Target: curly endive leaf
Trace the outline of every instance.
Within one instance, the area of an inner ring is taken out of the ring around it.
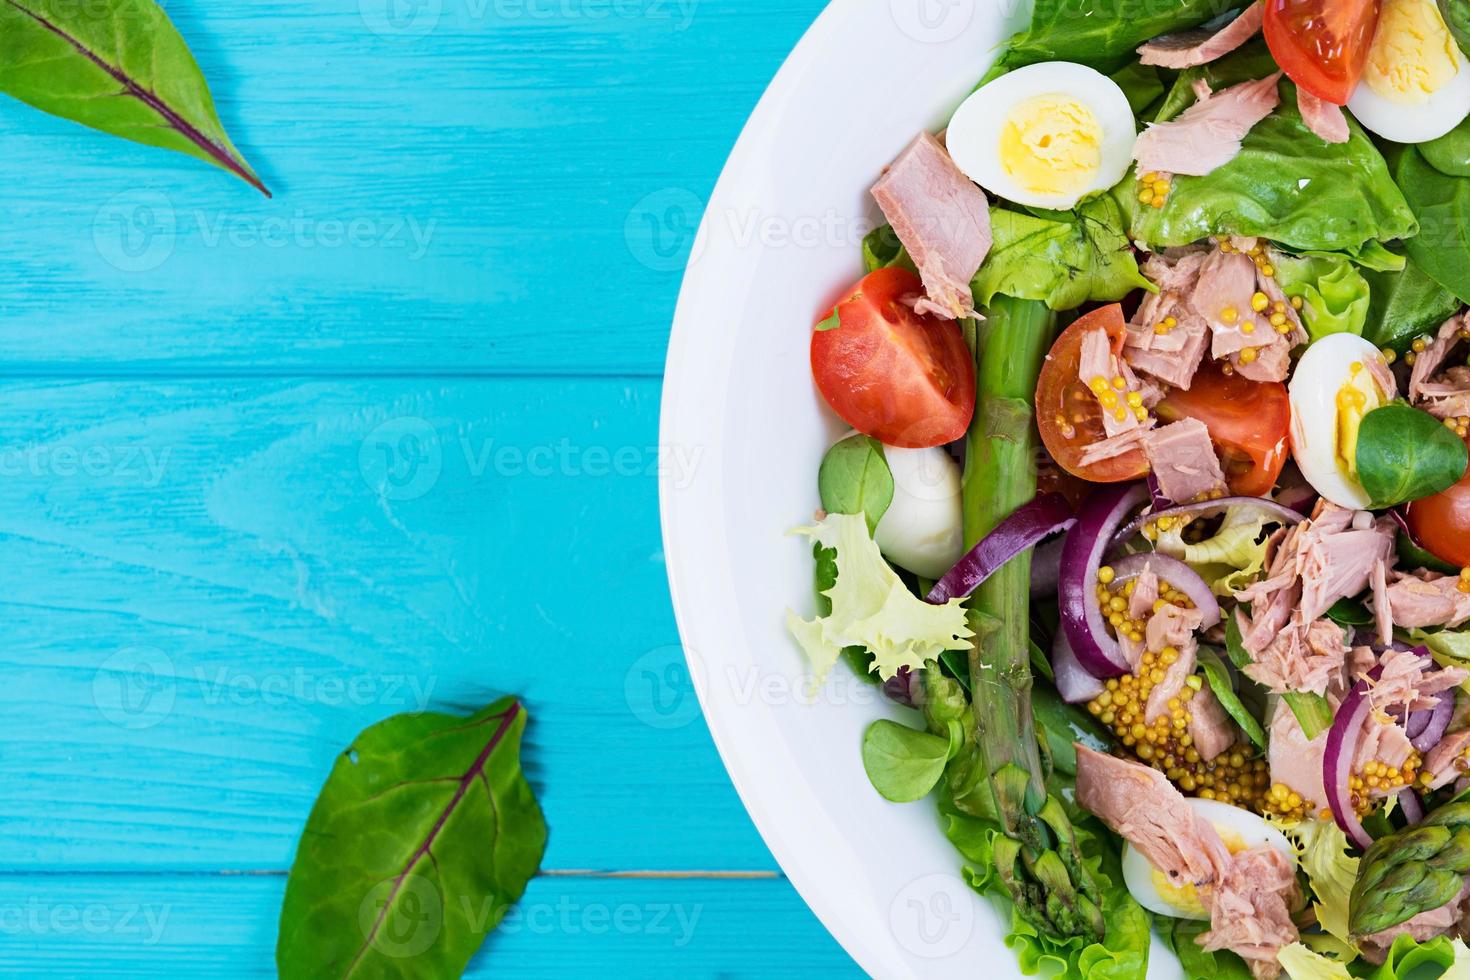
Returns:
[[[184,41],[161,8],[151,0],[0,0],[0,91],[42,110],[129,140],[186,153],[227,170],[268,195],[268,191],[231,142],[218,117],[204,77]]]
[[[286,887],[276,953],[280,980],[329,980],[388,977],[398,980],[436,980],[458,976],[539,867],[547,837],[543,816],[520,766],[519,748],[527,713],[518,701],[506,698],[470,718],[440,714],[403,714],[366,729],[338,760],[307,822]]]

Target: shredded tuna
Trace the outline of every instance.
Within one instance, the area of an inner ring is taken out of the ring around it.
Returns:
[[[1191,299],[1192,306],[1208,323],[1212,332],[1211,357],[1218,359],[1236,353],[1255,340],[1242,332],[1243,326],[1251,317],[1251,300],[1256,290],[1257,270],[1250,257],[1237,251],[1217,252],[1211,254],[1204,264]]]
[[[1388,560],[1380,560],[1374,566],[1371,581],[1375,618],[1380,643],[1386,646],[1392,643],[1394,638],[1394,623],[1387,588]]]
[[[1325,730],[1309,741],[1288,704],[1283,700],[1278,700],[1269,724],[1267,756],[1272,784],[1284,785],[1297,794],[1314,809],[1326,805],[1327,797],[1323,782],[1324,760],[1329,731]]]
[[[1198,609],[1185,609],[1167,603],[1151,617],[1145,629],[1147,649],[1154,652],[1160,652],[1169,647],[1181,649],[1186,645],[1194,645],[1194,633],[1199,629],[1204,616]]]
[[[1164,672],[1163,680],[1153,686],[1145,707],[1145,721],[1151,725],[1170,714],[1169,701],[1178,697],[1183,690],[1189,677],[1194,673],[1196,665],[1197,646],[1191,637],[1187,637],[1177,645],[1178,658]]]
[[[1235,855],[1210,903],[1211,929],[1197,940],[1205,951],[1231,950],[1245,960],[1258,980],[1271,980],[1282,974],[1277,959],[1280,949],[1297,941],[1299,936],[1290,912],[1300,901],[1293,862],[1273,847],[1258,847]]]
[[[1134,581],[1134,588],[1129,600],[1129,617],[1138,621],[1153,613],[1153,605],[1159,597],[1159,580],[1150,565],[1146,564],[1143,570]]]
[[[1408,712],[1432,708],[1437,702],[1437,694],[1456,688],[1470,676],[1464,669],[1453,667],[1438,668],[1431,660],[1411,651],[1391,649],[1380,656],[1381,676],[1375,681],[1369,681],[1368,695],[1370,702],[1378,712],[1404,717]]]
[[[1222,706],[1209,687],[1205,686],[1198,692],[1190,703],[1189,735],[1193,738],[1194,747],[1206,763],[1211,762],[1236,743],[1236,729]]]
[[[1347,142],[1350,137],[1349,127],[1341,106],[1322,100],[1298,86],[1298,107],[1303,121],[1309,130],[1325,142],[1331,144],[1339,144]]]
[[[1143,266],[1143,273],[1158,286],[1158,293],[1147,295],[1128,330],[1123,357],[1131,367],[1172,387],[1188,389],[1201,362],[1209,339],[1209,327],[1188,302],[1208,253],[1203,250],[1192,250],[1173,257],[1152,254]]]
[[[1447,576],[1421,570],[1412,574],[1397,571],[1391,575],[1385,592],[1393,623],[1411,629],[1445,626],[1457,627],[1470,620],[1470,595],[1461,590],[1461,577]]]
[[[1263,5],[1256,2],[1228,24],[1217,30],[1203,28],[1162,36],[1137,48],[1142,64],[1174,69],[1183,69],[1209,63],[1237,49],[1261,31],[1263,20]]]
[[[1293,692],[1309,692],[1324,695],[1334,683],[1342,683],[1348,649],[1342,629],[1328,619],[1314,622],[1304,629],[1289,627],[1281,630],[1244,670],[1247,676],[1278,694]]]
[[[1467,896],[1470,896],[1470,884],[1467,884],[1457,897],[1443,907],[1418,914],[1406,922],[1387,930],[1358,938],[1358,944],[1364,959],[1376,964],[1383,963],[1395,940],[1402,935],[1409,935],[1417,942],[1424,942],[1443,935],[1461,921]]]
[[[1131,452],[1141,447],[1144,430],[1139,427],[1091,444],[1084,448],[1079,457],[1079,466],[1087,466]]]
[[[1470,337],[1470,323],[1464,315],[1458,315],[1443,324],[1433,342],[1421,353],[1417,354],[1409,384],[1408,395],[1410,402],[1441,419],[1470,415],[1470,369],[1459,365],[1441,371],[1457,345]]]
[[[1207,175],[1235,158],[1247,133],[1276,107],[1279,101],[1278,85],[1280,72],[1266,78],[1229,87],[1193,105],[1172,121],[1150,125],[1138,138],[1134,147],[1134,158],[1142,171],[1164,171],[1176,174]]]
[[[915,305],[917,310],[950,319],[974,316],[971,282],[992,245],[988,202],[983,191],[959,169],[936,138],[924,132],[893,163],[873,188],[871,193],[920,272],[928,296]]]
[[[1430,779],[1426,787],[1430,791],[1439,789],[1465,776],[1470,770],[1470,761],[1466,757],[1466,752],[1470,747],[1470,728],[1447,734],[1426,756],[1422,772]]]
[[[1206,499],[1213,493],[1223,496],[1227,488],[1225,478],[1207,427],[1199,421],[1190,417],[1148,432],[1143,437],[1144,450],[1160,489],[1165,497],[1181,503],[1188,503]]]

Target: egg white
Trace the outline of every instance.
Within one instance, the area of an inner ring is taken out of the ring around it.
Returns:
[[[1460,69],[1451,80],[1422,103],[1406,104],[1383,98],[1365,82],[1358,85],[1347,105],[1352,114],[1363,126],[1387,140],[1409,144],[1425,142],[1446,135],[1470,115],[1470,61],[1457,46],[1453,49]]]
[[[1086,66],[1068,62],[1044,62],[1017,69],[984,85],[967,98],[952,117],[946,137],[949,152],[959,168],[986,191],[1016,203],[1042,208],[1061,210],[1073,208],[1082,197],[1116,186],[1128,171],[1137,134],[1133,113],[1121,88],[1108,77]],[[1073,99],[1089,108],[1102,131],[1100,164],[1092,179],[1076,193],[1046,195],[1026,189],[1007,173],[999,152],[1003,131],[1013,107],[1032,98],[1055,94]]]
[[[1309,347],[1298,363],[1289,388],[1291,408],[1291,442],[1293,455],[1305,479],[1322,497],[1340,506],[1358,510],[1367,509],[1373,501],[1366,490],[1339,466],[1337,459],[1338,439],[1338,393],[1350,381],[1352,364],[1383,358],[1381,352],[1370,342],[1354,334],[1339,333],[1322,338]]]
[[[884,556],[893,564],[926,578],[937,579],[948,573],[964,554],[960,467],[943,448],[907,449],[884,446],[884,452],[895,486],[892,502],[876,528],[875,540]]]
[[[1218,801],[1191,798],[1186,801],[1197,815],[1212,825],[1233,852],[1264,846],[1274,847],[1294,864],[1295,852],[1286,837],[1253,812]],[[1159,890],[1154,881],[1155,867],[1130,844],[1125,844],[1122,856],[1122,869],[1126,887],[1139,904],[1158,914],[1175,918],[1206,920],[1209,916],[1196,909],[1182,908]]]

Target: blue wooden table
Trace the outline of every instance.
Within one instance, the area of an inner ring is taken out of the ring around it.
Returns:
[[[297,834],[335,754],[365,725],[401,710],[479,707],[501,690],[522,693],[533,712],[526,761],[552,827],[544,874],[471,971],[474,976],[812,976],[857,972],[780,875],[730,788],[686,684],[665,582],[656,509],[658,395],[667,330],[700,203],[763,86],[822,5],[816,0],[170,0],[169,11],[204,66],[233,137],[277,195],[271,200],[192,160],[106,138],[6,101],[0,107],[4,228],[0,249],[0,592],[5,624],[0,713],[0,973],[32,977],[270,977],[278,905]]]

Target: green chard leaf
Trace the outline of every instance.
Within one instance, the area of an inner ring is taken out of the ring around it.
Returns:
[[[471,717],[432,713],[399,715],[370,727],[339,758],[310,815],[286,885],[276,957],[281,980],[325,980],[350,977],[391,977],[397,980],[433,980],[462,974],[466,965],[539,869],[548,835],[542,813],[521,768],[519,752],[527,715],[519,701],[507,697]]]
[[[1059,60],[1079,62],[1109,72],[1134,59],[1135,48],[1157,36],[1194,27],[1245,4],[1234,0],[1174,0],[1130,6],[1128,16],[1121,16],[1116,0],[1036,0],[1028,29],[1011,38],[986,80],[1023,66],[1044,61]]]
[[[1401,272],[1385,271],[1365,271],[1371,298],[1364,336],[1377,346],[1405,352],[1415,338],[1435,331],[1463,307],[1461,301],[1427,274],[1415,262],[1409,261]]]
[[[993,248],[972,284],[977,305],[989,305],[997,295],[1044,302],[1051,310],[1066,311],[1088,302],[1113,302],[1135,290],[1155,288],[1140,273],[1116,203],[1106,195],[1087,200],[1070,212],[1044,212],[1044,216],[992,207]]]
[[[1398,150],[1393,173],[1419,223],[1419,234],[1403,242],[1408,257],[1428,275],[1463,302],[1470,302],[1470,178],[1446,174],[1432,166],[1418,148],[1410,146]]]
[[[1212,693],[1225,711],[1241,728],[1253,744],[1262,749],[1266,749],[1266,734],[1260,723],[1249,711],[1235,692],[1230,672],[1218,655],[1209,647],[1200,647],[1197,654],[1199,664],[1203,668]]]
[[[0,3],[0,91],[38,109],[132,141],[185,153],[229,171],[265,194],[269,193],[225,133],[201,70],[162,8],[151,0],[97,0],[83,4],[64,0],[5,0]]]
[[[1350,121],[1350,139],[1343,144],[1326,144],[1307,129],[1297,109],[1294,86],[1282,82],[1282,105],[1247,134],[1239,155],[1206,176],[1177,175],[1163,209],[1140,205],[1132,178],[1124,180],[1112,191],[1127,217],[1129,237],[1153,249],[1188,244],[1213,235],[1226,234],[1266,238],[1298,251],[1361,253],[1369,243],[1408,238],[1419,229],[1414,214],[1377,148],[1359,125]],[[1251,48],[1221,61],[1213,74],[1225,75],[1237,64],[1257,56]],[[1163,112],[1180,111],[1193,100],[1192,94],[1168,99]]]
[[[874,531],[891,503],[895,492],[895,484],[880,442],[865,435],[857,434],[837,442],[827,453],[819,469],[818,482],[822,507],[831,514],[862,514],[866,516],[870,533]]]
[[[1372,498],[1374,509],[1384,509],[1432,496],[1458,483],[1470,465],[1470,455],[1464,442],[1431,415],[1403,403],[1395,403],[1375,410],[1364,417],[1357,441],[1358,474],[1364,488]]]
[[[908,803],[920,800],[933,790],[943,776],[950,756],[951,739],[906,727],[890,720],[882,719],[872,723],[866,731],[862,746],[862,757],[865,770],[873,786],[884,799],[897,803]]]

